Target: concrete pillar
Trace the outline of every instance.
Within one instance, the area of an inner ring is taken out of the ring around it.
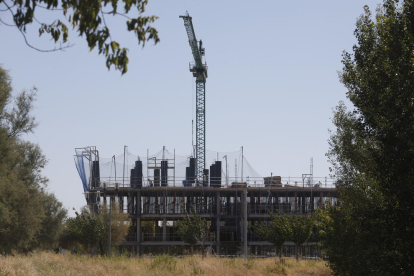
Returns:
[[[295,210],[295,214],[299,213],[298,212],[298,205],[297,192],[294,193],[295,198],[295,202],[294,206]]]
[[[220,201],[220,192],[218,191],[216,195],[216,232],[216,254],[219,255],[220,253],[220,229],[221,223],[220,216],[221,218]]]
[[[248,218],[247,207],[247,187],[243,192],[244,210],[243,211],[244,215],[243,232],[243,251],[244,257],[246,260],[248,256],[248,252],[247,247],[248,249],[247,243],[248,243],[247,239],[248,235],[247,236],[248,227],[248,223],[247,216]]]
[[[141,193],[142,192],[138,191],[136,197],[135,204],[136,202],[135,210],[135,214],[140,217],[141,215]]]
[[[140,256],[141,235],[141,193],[140,190],[139,192],[138,190],[136,196],[135,201],[136,205],[135,206],[135,215],[137,216],[136,225],[136,243],[137,241],[136,252],[137,256]]]
[[[136,234],[137,232],[136,240],[138,244],[136,247],[136,255],[139,256],[140,256],[140,251],[141,235],[141,219],[138,217],[136,221]]]
[[[163,218],[163,232],[162,241],[164,241],[165,243],[166,239],[166,218]]]
[[[162,241],[165,242],[166,240],[166,227],[167,221],[166,223],[166,218],[163,218],[163,232]],[[163,253],[165,254],[167,253],[166,246],[163,246]]]
[[[163,205],[161,212],[162,213],[164,214],[167,213],[167,208],[166,203],[167,205],[166,193],[164,190],[163,192],[162,207]]]
[[[124,210],[124,200],[125,198],[123,194],[121,196],[120,194],[119,200],[120,204],[121,205],[119,206],[122,213]]]
[[[310,202],[310,212],[313,212],[314,210],[314,199],[312,190],[311,189]]]
[[[320,204],[319,208],[321,208],[322,210],[323,198],[323,193],[321,190],[320,195]]]

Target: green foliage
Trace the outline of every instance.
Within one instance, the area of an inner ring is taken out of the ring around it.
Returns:
[[[306,242],[307,242],[310,237],[311,236],[314,225],[314,221],[313,217],[309,216],[303,216],[299,217],[299,216],[294,215],[288,218],[289,230],[289,240],[296,244],[296,259],[299,260],[299,246]]]
[[[54,194],[44,193],[42,196],[42,200],[44,212],[45,216],[42,222],[42,229],[37,238],[37,247],[44,249],[48,249],[55,248],[58,244],[59,239],[64,230],[63,223],[67,216],[67,210],[63,206],[61,202],[56,198]]]
[[[254,233],[258,236],[262,238],[262,239],[271,243],[279,250],[279,257],[282,258],[282,248],[285,241],[289,240],[290,236],[290,228],[287,216],[283,214],[283,215],[279,216],[271,213],[271,221],[268,223],[260,223],[254,227]]]
[[[125,241],[125,238],[131,225],[131,220],[127,213],[123,213],[119,204],[113,203],[111,208],[113,209],[109,211],[109,207],[105,203],[99,211],[99,217],[105,224],[105,236],[104,243],[107,244],[108,242],[109,226],[108,222],[111,215],[111,243],[116,244]]]
[[[192,247],[196,244],[201,242],[202,246],[207,239],[208,232],[206,227],[206,223],[205,219],[203,219],[196,213],[194,209],[192,209],[192,217],[186,212],[184,219],[178,222],[178,228],[176,232],[181,238],[184,242],[190,244]]]
[[[343,70],[339,78],[347,89],[347,96],[354,105],[354,110],[348,111],[342,102],[334,111],[333,122],[337,129],[331,135],[328,156],[332,164],[332,169],[337,178],[340,206],[331,206],[325,214],[325,227],[322,237],[328,260],[335,273],[339,275],[414,275],[414,257],[412,253],[414,229],[414,188],[412,184],[414,179],[414,71],[414,0],[399,1],[387,0],[377,10],[375,20],[372,19],[371,11],[365,6],[365,12],[357,21],[355,33],[357,44],[353,48],[353,53],[343,52]]]
[[[10,254],[14,252],[27,252],[33,249],[37,237],[41,230],[42,222],[45,217],[41,199],[41,195],[37,190],[29,191],[25,183],[14,176],[2,177],[0,183],[0,252],[4,254]]]
[[[287,241],[292,241],[296,246],[296,258],[299,259],[299,254],[298,247],[304,243],[310,238],[313,229],[315,225],[313,216],[287,216],[284,214],[279,216],[276,214],[271,214],[271,220],[268,224],[264,223],[259,224],[254,227],[254,231],[255,235],[259,236],[264,240],[274,244],[279,251],[279,257],[282,258],[282,250],[283,244]]]
[[[103,242],[105,239],[105,222],[96,215],[92,213],[88,207],[83,207],[80,214],[77,212],[75,212],[76,216],[75,218],[69,218],[66,222],[66,228],[65,235],[63,235],[61,243],[65,248],[74,248],[75,246],[79,250],[84,250],[85,252],[89,252],[96,253],[98,247],[102,256],[104,253],[104,246]]]
[[[81,253],[90,253],[95,254],[99,251],[100,255],[104,255],[107,251],[109,231],[109,218],[111,213],[111,243],[114,244],[124,241],[130,225],[130,219],[128,218],[128,214],[122,213],[118,205],[114,204],[110,212],[109,208],[105,205],[101,208],[97,214],[93,213],[90,208],[86,206],[81,209],[80,213],[76,212],[75,211],[76,217],[68,219],[65,224],[66,228],[63,235],[62,235],[60,244],[65,248]]]
[[[45,247],[52,246],[56,243],[63,221],[66,216],[66,211],[54,195],[46,192],[47,179],[41,175],[41,171],[47,163],[46,159],[38,145],[22,139],[22,135],[32,132],[36,125],[35,119],[31,114],[35,97],[36,89],[34,88],[28,92],[24,91],[16,96],[12,105],[12,92],[11,79],[7,71],[0,67],[0,190],[0,253],[9,254],[23,252],[28,252],[37,247]]]
[[[300,245],[306,242],[310,237],[312,233],[312,230],[314,226],[313,218],[310,216],[298,216],[294,215],[290,217],[289,216],[288,220],[290,231],[290,235],[289,240],[296,244],[296,245]]]
[[[143,47],[147,41],[152,41],[156,44],[160,41],[157,30],[149,25],[159,18],[156,16],[141,16],[145,11],[148,0],[125,0],[121,1],[115,0],[96,0],[88,1],[66,0],[59,1],[51,0],[37,0],[31,1],[9,0],[0,0],[0,12],[12,13],[15,25],[23,35],[27,44],[32,48],[45,52],[65,49],[73,45],[68,44],[70,32],[67,23],[77,32],[79,36],[85,37],[91,52],[97,46],[99,53],[106,57],[106,65],[109,69],[113,64],[116,69],[121,70],[122,74],[126,73],[129,60],[127,54],[128,49],[120,47],[118,43],[112,39],[110,30],[105,21],[105,16],[121,16],[126,18],[126,29],[136,35],[138,44],[142,43]],[[26,27],[34,23],[40,24],[39,30],[39,37],[47,32],[55,43],[60,43],[64,45],[52,50],[40,50],[30,45],[27,40],[25,35],[27,30]],[[58,18],[51,23],[46,23],[40,22],[42,13],[40,11],[45,9],[63,15],[67,22],[66,24]],[[118,4],[122,4],[122,12],[118,12]]]

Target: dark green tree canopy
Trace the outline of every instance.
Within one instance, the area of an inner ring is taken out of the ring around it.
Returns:
[[[310,216],[300,216],[294,215],[290,216],[274,214],[271,214],[271,218],[270,222],[264,222],[257,224],[254,228],[254,234],[258,236],[264,240],[269,242],[275,245],[280,252],[280,259],[281,257],[281,250],[283,246],[286,241],[292,241],[296,246],[296,256],[298,260],[299,254],[298,247],[304,243],[310,238],[314,224],[314,218]]]
[[[193,246],[199,243],[204,247],[204,242],[208,239],[208,230],[206,226],[206,220],[196,213],[193,208],[191,211],[191,217],[186,210],[186,215],[183,220],[178,222],[178,228],[176,233],[179,235],[184,242],[190,244],[193,252]],[[204,248],[203,249],[203,257],[204,255]]]
[[[312,229],[314,225],[313,220],[313,218],[309,216],[302,216],[292,215],[292,216],[288,218],[288,222],[290,230],[290,235],[289,240],[298,245],[300,245],[306,242],[310,237],[312,233]]]
[[[108,69],[113,65],[117,69],[121,70],[122,74],[127,73],[127,66],[129,61],[126,48],[122,48],[118,42],[112,40],[110,28],[107,25],[105,19],[108,16],[116,16],[125,18],[126,29],[136,35],[138,44],[142,44],[144,46],[146,42],[152,40],[155,44],[160,41],[157,30],[150,25],[159,18],[156,16],[143,16],[149,0],[124,0],[120,1],[100,0],[83,1],[71,0],[64,0],[60,1],[52,0],[35,0],[31,1],[15,0],[0,0],[0,13],[11,13],[14,22],[11,24],[3,22],[0,15],[0,22],[4,25],[17,28],[23,36],[27,45],[36,50],[45,52],[65,49],[72,46],[69,42],[70,31],[68,26],[71,26],[78,34],[86,39],[89,49],[92,50],[97,47],[100,54],[105,56]],[[31,24],[38,24],[39,35],[48,34],[55,43],[59,43],[60,46],[51,50],[45,50],[39,49],[31,45],[26,37],[27,26]],[[57,19],[51,23],[43,23],[38,11],[44,9],[55,12]],[[64,16],[65,20],[60,20],[60,16]]]
[[[65,230],[61,240],[60,244],[65,248],[82,252],[87,253],[95,253],[99,250],[101,255],[105,254],[104,253],[104,246],[103,242],[105,239],[105,221],[90,211],[89,207],[86,206],[81,209],[80,213],[76,212],[75,211],[76,217],[67,219],[65,226]]]
[[[339,275],[414,275],[414,257],[412,253],[414,229],[414,69],[414,0],[386,0],[378,7],[374,19],[368,7],[364,7],[364,13],[357,21],[355,33],[358,42],[353,48],[352,53],[344,52],[342,61],[343,69],[340,75],[340,80],[347,89],[347,96],[354,106],[349,112],[342,102],[334,111],[333,121],[337,130],[331,134],[328,156],[333,166],[333,172],[337,178],[337,185],[340,196],[340,207],[330,208],[330,222],[325,230],[325,245],[329,260],[335,272]]]
[[[13,252],[28,252],[36,247],[49,248],[55,245],[62,230],[62,223],[66,216],[67,212],[53,194],[46,191],[48,179],[42,175],[41,171],[47,163],[46,159],[38,145],[24,140],[23,135],[34,131],[36,124],[35,120],[31,113],[32,112],[36,89],[21,92],[13,99],[11,79],[7,71],[0,66],[0,254],[9,254]]]
[[[282,248],[285,242],[289,240],[290,236],[290,229],[287,215],[278,216],[277,214],[271,214],[271,221],[267,223],[263,222],[258,224],[254,227],[254,234],[258,236],[264,240],[271,243],[276,246],[277,249],[279,249],[279,258],[282,259]]]
[[[111,221],[111,243],[116,244],[124,241],[128,233],[128,229],[131,225],[131,221],[128,214],[122,212],[118,204],[113,204],[110,211],[109,206],[105,205],[101,206],[97,213],[92,212],[90,206],[84,206],[79,212],[75,212],[76,217],[67,219],[65,225],[64,233],[60,238],[60,245],[69,250],[80,253],[90,253],[95,254],[98,252],[102,255],[109,252],[107,250],[108,247],[109,221]]]

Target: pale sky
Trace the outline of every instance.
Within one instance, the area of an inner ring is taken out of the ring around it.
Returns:
[[[113,38],[129,49],[130,64],[127,75],[122,76],[118,71],[106,69],[104,56],[98,56],[96,50],[89,52],[85,41],[74,33],[70,39],[75,46],[63,52],[41,53],[28,48],[17,29],[1,25],[0,62],[10,72],[16,92],[36,86],[39,90],[34,113],[40,125],[34,134],[24,137],[40,145],[49,162],[43,173],[50,179],[49,188],[73,215],[72,207],[78,209],[85,204],[82,185],[73,161],[74,147],[97,146],[101,156],[108,157],[122,153],[125,144],[131,153],[145,156],[148,148],[154,154],[164,146],[180,155],[190,154],[191,148],[191,124],[195,111],[193,100],[195,86],[193,76],[188,70],[188,64],[193,59],[181,15],[188,11],[192,17],[197,38],[203,40],[209,72],[206,87],[206,149],[225,152],[239,150],[243,145],[245,155],[252,167],[263,176],[274,175],[298,177],[309,172],[309,159],[314,158],[314,176],[329,176],[329,164],[325,155],[328,150],[329,129],[334,129],[331,122],[332,108],[345,98],[345,89],[338,79],[337,72],[342,69],[341,56],[343,50],[351,51],[355,42],[354,31],[357,17],[362,14],[365,3],[374,11],[380,0],[362,0],[234,1],[184,1],[150,0],[145,14],[160,16],[153,26],[158,29],[161,42],[155,46],[150,42],[143,48],[137,44],[134,35],[125,31],[124,19],[120,17],[108,18]],[[37,26],[32,26],[28,39],[39,48],[53,48],[55,44],[46,37],[38,39]],[[39,19],[48,22],[53,20],[54,13],[45,11]],[[1,12],[1,18],[11,24],[10,16]]]

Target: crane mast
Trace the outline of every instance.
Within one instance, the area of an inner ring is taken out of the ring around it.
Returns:
[[[207,74],[207,65],[202,63],[202,57],[205,53],[205,50],[202,46],[202,41],[197,41],[192,22],[192,18],[187,12],[185,16],[179,16],[184,19],[184,24],[187,34],[194,59],[194,64],[190,64],[190,71],[196,79],[196,155],[196,174],[198,181],[202,181],[205,167],[205,93],[205,89]]]

